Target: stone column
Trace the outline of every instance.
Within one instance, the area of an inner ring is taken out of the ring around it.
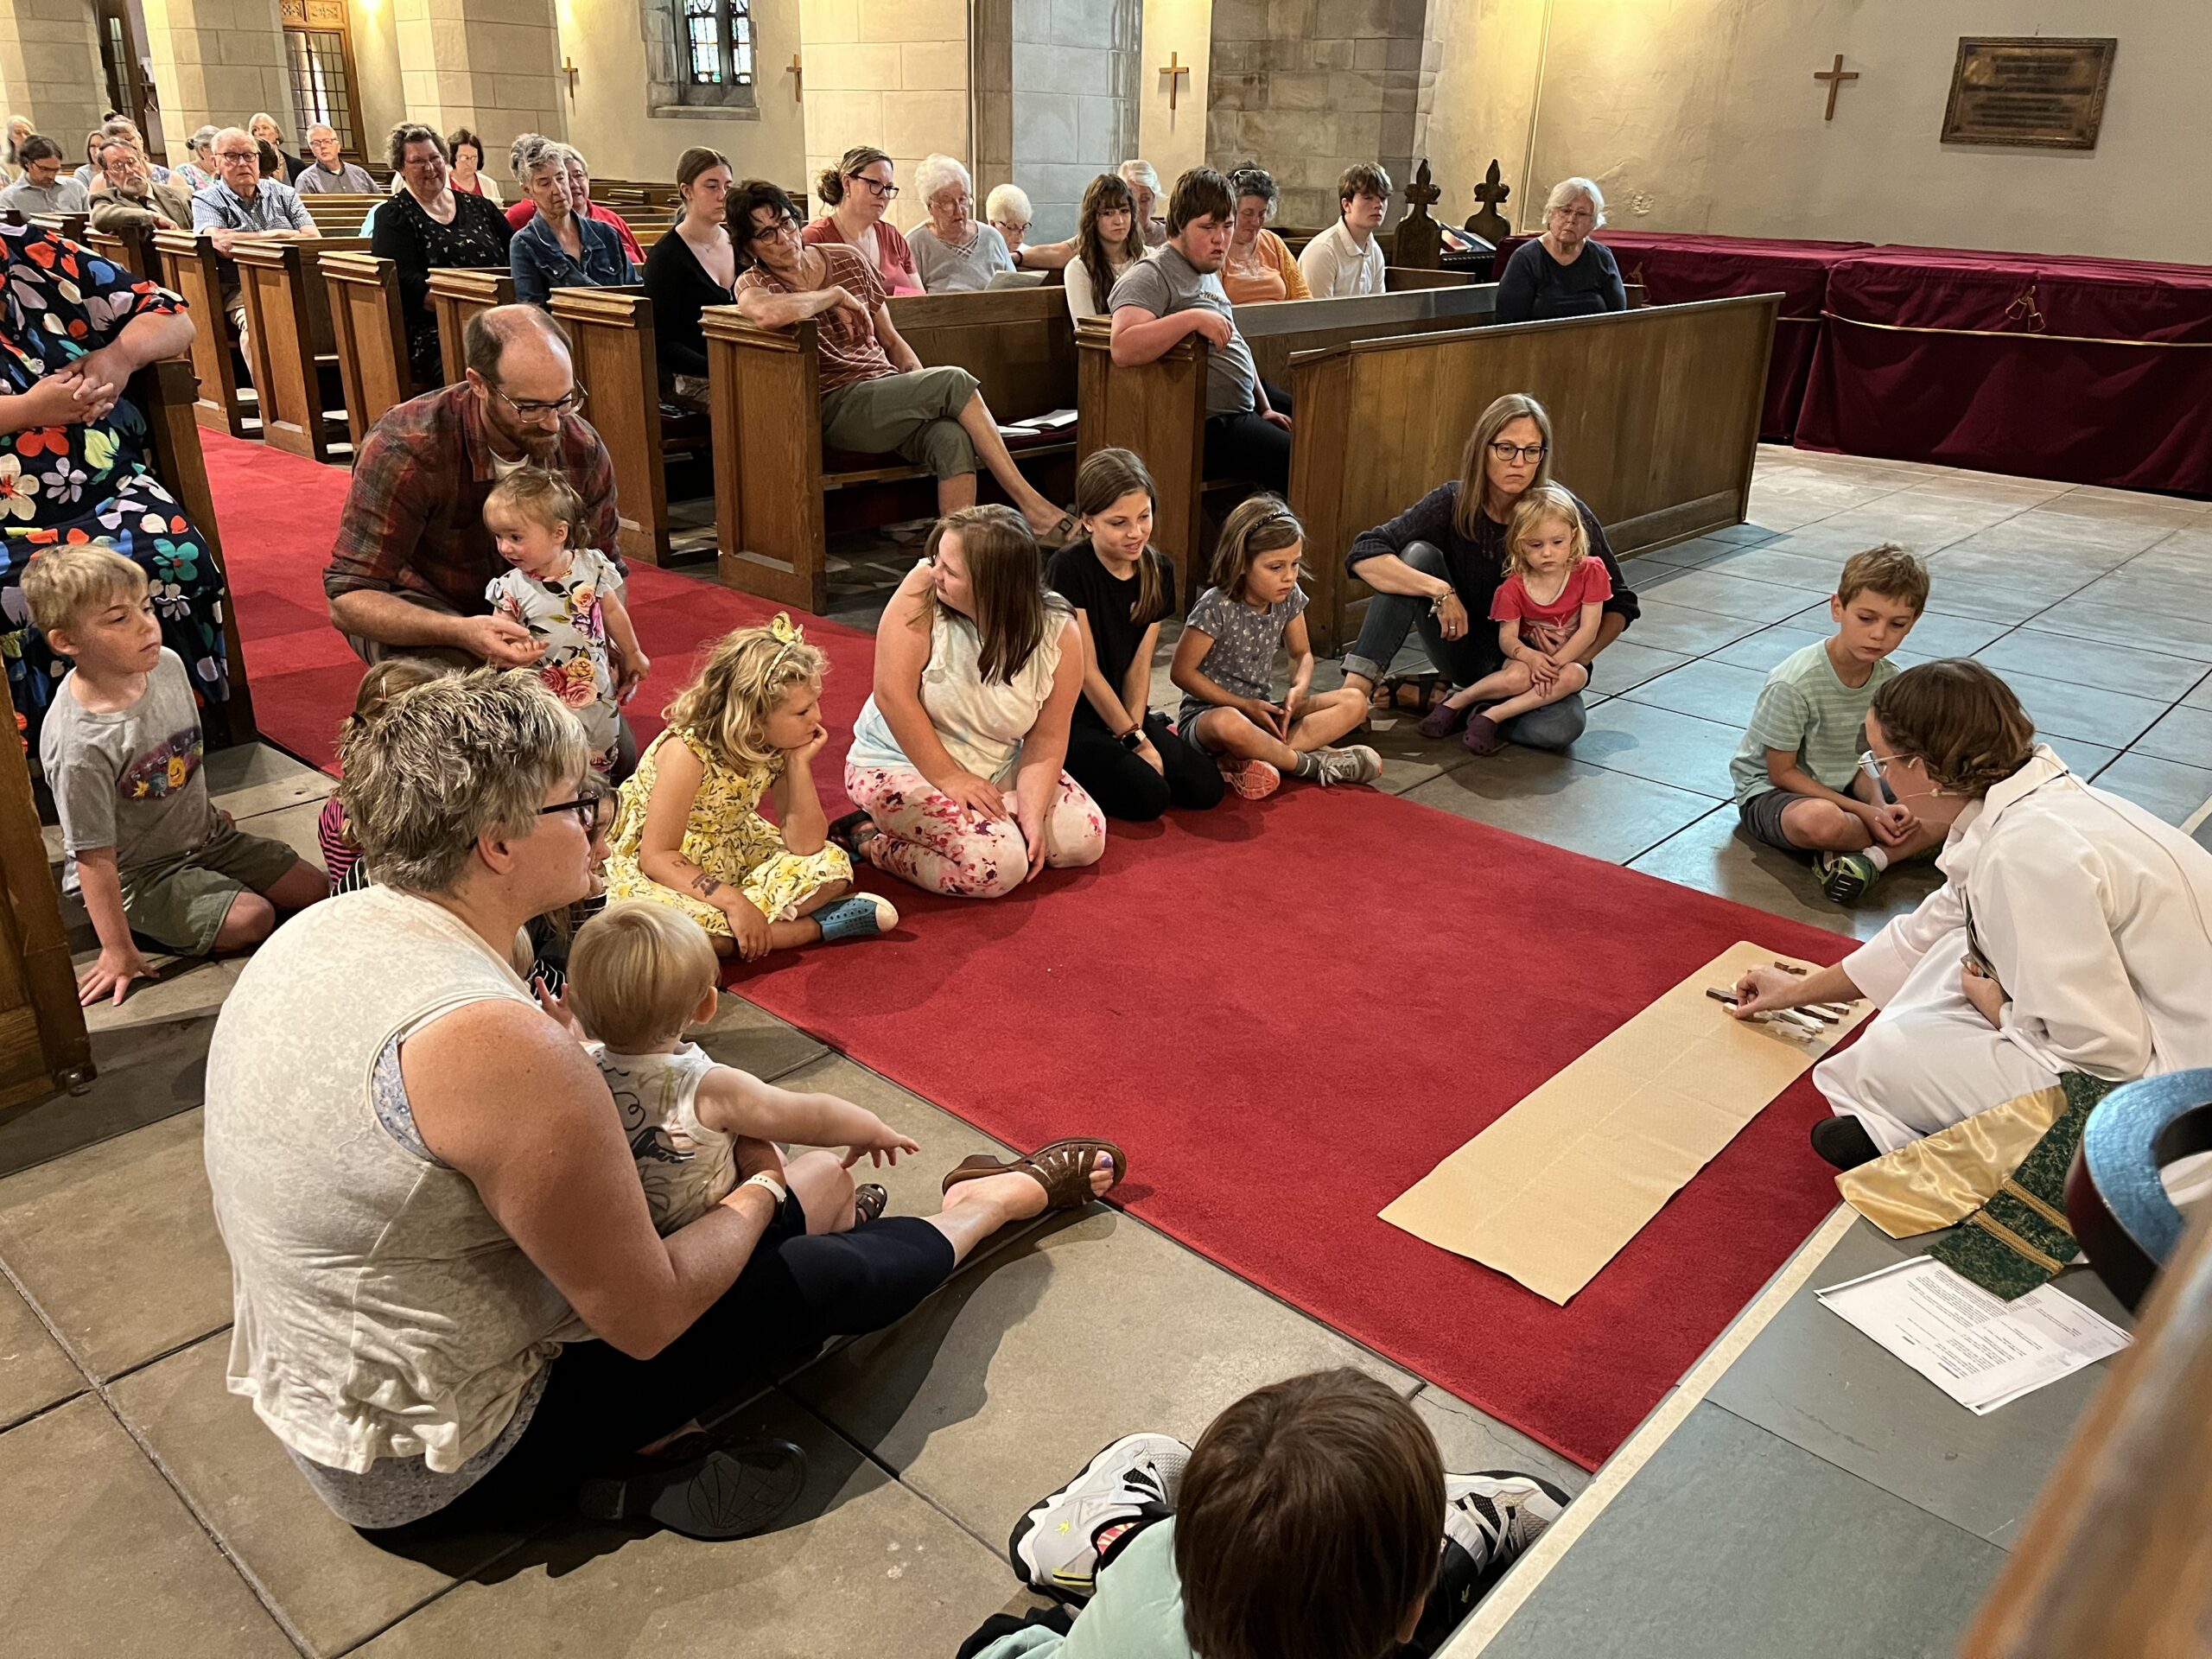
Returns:
[[[1033,240],[1055,239],[1073,232],[1082,196],[1091,178],[1136,152],[1135,71],[1143,18],[1138,0],[1012,0],[1012,176],[1030,194],[1035,216]],[[979,194],[998,180],[977,178]]]
[[[1381,163],[1401,189],[1412,174],[1417,127],[1424,124],[1439,54],[1427,42],[1429,0],[1217,0],[1214,9],[1209,99],[1208,149],[1211,162],[1223,170],[1254,159],[1269,168],[1283,188],[1280,219],[1294,226],[1324,227],[1337,217],[1335,184],[1341,169],[1357,160]]]
[[[6,0],[0,13],[0,116],[20,113],[31,119],[36,130],[56,140],[63,149],[66,168],[82,162],[85,135],[100,123],[105,86],[93,12],[86,0]]]
[[[173,161],[185,157],[189,135],[205,124],[240,127],[257,111],[275,116],[289,141],[296,146],[303,140],[292,114],[278,0],[143,0],[147,36],[165,134]]]
[[[394,21],[406,116],[445,132],[464,125],[482,135],[490,151],[486,160],[497,174],[511,138],[523,131],[538,131],[557,138],[566,132],[561,50],[552,0],[394,0]]]

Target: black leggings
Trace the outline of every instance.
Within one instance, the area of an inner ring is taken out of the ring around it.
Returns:
[[[734,1399],[835,1336],[873,1332],[899,1320],[947,1281],[956,1264],[950,1240],[927,1222],[913,1217],[880,1218],[842,1234],[808,1236],[796,1195],[787,1195],[783,1210],[734,1283],[683,1333],[650,1360],[633,1360],[601,1340],[577,1341],[562,1348],[526,1429],[486,1475],[442,1511],[407,1526],[365,1533],[372,1541],[406,1553],[406,1545],[477,1528],[531,1526],[569,1510],[580,1484],[721,1403]]]
[[[1170,804],[1189,809],[1210,809],[1221,801],[1226,786],[1216,762],[1174,733],[1166,715],[1154,711],[1146,717],[1145,734],[1160,756],[1165,771],[1160,772],[1101,727],[1079,720],[1071,724],[1065,765],[1065,770],[1090,795],[1108,817],[1127,822],[1150,822],[1160,817]]]

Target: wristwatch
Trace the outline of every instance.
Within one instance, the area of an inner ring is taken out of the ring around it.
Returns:
[[[1143,727],[1140,724],[1122,735],[1119,741],[1125,748],[1134,753],[1142,747],[1147,741]]]

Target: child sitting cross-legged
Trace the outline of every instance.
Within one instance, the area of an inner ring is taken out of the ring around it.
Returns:
[[[549,470],[525,466],[496,481],[486,499],[483,518],[499,553],[512,567],[488,582],[484,595],[497,614],[520,623],[543,648],[534,671],[575,714],[585,729],[595,771],[613,772],[620,743],[620,710],[650,670],[626,607],[618,597],[620,577],[606,555],[571,540],[585,528],[582,500],[564,476]],[[609,655],[609,639],[620,655],[619,663]]]
[[[1926,567],[1909,551],[1886,544],[1854,555],[1845,565],[1829,608],[1838,631],[1832,638],[1797,650],[1770,671],[1731,768],[1741,827],[1751,838],[1783,850],[1812,855],[1825,896],[1841,905],[1857,901],[1888,865],[1941,845],[1956,813],[1924,799],[1916,807],[1893,799],[1873,772],[1861,765],[1866,715],[1877,690],[1899,671],[1890,658],[1923,612],[1930,586]]]
[[[886,1198],[881,1185],[855,1187],[849,1171],[863,1154],[880,1165],[919,1147],[872,1112],[832,1096],[784,1090],[716,1061],[683,1035],[689,1027],[711,1020],[718,1001],[719,960],[702,930],[676,911],[645,902],[614,903],[580,928],[570,950],[566,1006],[586,1035],[620,1113],[658,1232],[671,1235],[711,1210],[737,1185],[736,1141],[741,1139],[848,1148],[843,1157],[825,1151],[804,1154],[785,1166],[783,1203],[774,1228],[793,1234],[838,1232],[880,1216]]]
[[[716,644],[696,681],[681,691],[667,710],[668,728],[653,741],[621,789],[606,874],[610,898],[646,899],[679,910],[707,931],[717,952],[753,961],[773,949],[872,937],[897,926],[897,910],[880,895],[853,892],[851,859],[828,838],[828,823],[810,768],[830,739],[820,716],[820,692],[828,659],[781,613],[769,626],[734,630]],[[777,823],[759,810],[764,795],[773,802]]]
[[[1231,788],[1249,800],[1273,793],[1287,773],[1325,785],[1370,782],[1380,774],[1380,758],[1370,747],[1330,747],[1366,720],[1366,699],[1352,690],[1311,693],[1314,660],[1303,614],[1308,601],[1298,580],[1304,541],[1303,526],[1279,497],[1261,493],[1234,508],[1222,529],[1209,586],[1190,608],[1173,658],[1170,677],[1185,696],[1174,726],[1186,739],[1213,757]],[[1291,660],[1290,686],[1279,702],[1269,694],[1277,650],[1287,649]]]
[[[30,559],[20,583],[33,620],[54,652],[75,664],[56,690],[41,734],[41,763],[58,809],[65,854],[64,891],[80,893],[102,949],[78,979],[81,1001],[123,1001],[131,980],[156,976],[134,935],[187,956],[246,950],[270,936],[281,912],[296,911],[328,894],[327,878],[283,842],[242,832],[211,803],[201,766],[204,741],[194,694],[181,658],[163,645],[145,571],[111,547],[88,543],[51,549]]]
[[[1083,1610],[994,1617],[960,1649],[960,1659],[1406,1659],[1436,1654],[1462,1618],[1560,1514],[1568,1495],[1536,1477],[1504,1471],[1447,1474],[1430,1431],[1404,1398],[1366,1373],[1342,1369],[1297,1376],[1256,1389],[1223,1411],[1192,1448],[1164,1433],[1132,1434],[1104,1449],[1071,1483],[1033,1504],[1013,1531],[1008,1555],[1025,1584]]]
[[[1580,658],[1598,639],[1603,607],[1614,590],[1605,562],[1590,557],[1587,533],[1574,497],[1555,486],[1540,485],[1528,490],[1516,505],[1506,535],[1506,575],[1494,594],[1490,612],[1505,660],[1498,670],[1454,692],[1420,722],[1420,731],[1432,739],[1447,736],[1465,721],[1464,747],[1477,755],[1493,755],[1504,746],[1500,727],[1507,721],[1573,696],[1587,685],[1590,673]]]

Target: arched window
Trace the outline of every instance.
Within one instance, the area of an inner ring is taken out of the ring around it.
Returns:
[[[680,115],[690,112],[726,114],[754,110],[755,41],[750,0],[643,0],[647,22],[649,98],[654,115]]]

